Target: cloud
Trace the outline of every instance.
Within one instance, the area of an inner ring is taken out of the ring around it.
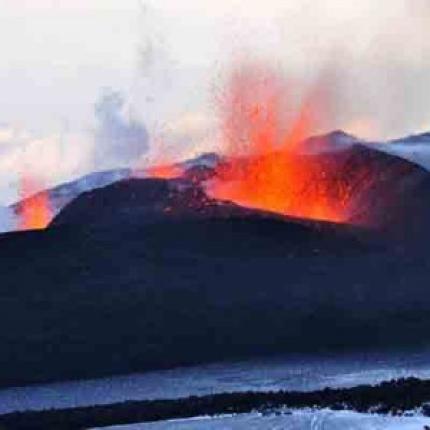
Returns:
[[[14,135],[14,129],[6,125],[0,125],[0,146],[1,144],[10,142]]]
[[[50,187],[93,171],[129,166],[136,162],[148,149],[148,131],[142,123],[125,117],[123,110],[124,100],[120,93],[113,91],[105,91],[95,105],[95,115],[96,123],[95,130],[74,130],[64,129],[59,131],[48,133],[37,132],[25,126],[0,122],[0,204],[9,204],[21,198],[19,187],[20,182],[23,177],[34,178],[41,188]],[[33,192],[40,191],[36,188]]]

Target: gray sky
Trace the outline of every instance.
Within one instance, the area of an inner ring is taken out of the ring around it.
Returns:
[[[159,152],[180,156],[208,148],[214,143],[215,111],[214,94],[222,83],[232,62],[239,57],[256,57],[279,68],[305,92],[309,82],[328,69],[333,112],[324,128],[342,128],[365,137],[388,138],[430,129],[430,0],[216,0],[151,0],[0,0],[0,202],[12,199],[18,171],[25,169],[42,175],[47,183],[57,182],[96,168],[91,157],[98,125],[94,113],[94,105],[105,87],[119,91],[125,101],[122,113],[124,119],[143,123],[151,136],[149,159],[156,159]]]

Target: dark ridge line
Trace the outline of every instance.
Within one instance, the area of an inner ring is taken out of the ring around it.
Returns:
[[[52,410],[17,412],[0,415],[0,430],[8,429],[21,430],[55,429],[74,430],[92,427],[100,427],[167,420],[203,416],[214,416],[224,414],[238,414],[256,411],[263,412],[284,408],[312,408],[317,409],[328,408],[334,410],[353,410],[360,413],[370,412],[380,414],[400,415],[405,412],[421,407],[425,417],[430,415],[430,394],[430,381],[411,377],[383,382],[377,385],[362,385],[349,388],[329,388],[308,392],[289,391],[249,392],[234,392],[174,399],[131,401],[113,404]]]

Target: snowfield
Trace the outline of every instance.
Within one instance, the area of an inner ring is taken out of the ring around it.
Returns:
[[[286,414],[265,416],[256,413],[232,416],[223,416],[215,418],[204,417],[185,420],[174,420],[167,422],[150,423],[110,427],[103,430],[198,430],[202,429],[207,430],[381,430],[385,429],[396,430],[422,430],[425,425],[430,425],[430,418],[414,416],[410,417],[391,417],[363,414],[347,411],[336,411],[324,410],[318,411],[305,410],[301,411],[295,411],[290,415]]]

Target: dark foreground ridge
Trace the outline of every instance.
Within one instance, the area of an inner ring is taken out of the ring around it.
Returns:
[[[44,411],[12,413],[0,416],[0,428],[21,430],[30,429],[79,429],[98,426],[98,427],[192,417],[206,415],[212,416],[222,414],[248,413],[254,411],[264,412],[283,408],[329,408],[335,410],[352,410],[363,413],[368,412],[397,415],[420,408],[426,416],[430,411],[426,403],[430,401],[430,380],[422,380],[415,378],[409,378],[383,382],[377,386],[363,385],[351,388],[335,389],[328,388],[311,392],[280,391],[274,392],[239,392],[210,395],[199,397],[193,396],[185,398],[162,400],[134,401],[108,405]]]
[[[0,343],[2,347],[0,387],[65,380],[86,379],[217,361],[268,355],[308,352],[416,347],[427,342],[430,325],[429,255],[430,227],[430,173],[404,160],[359,147],[327,157],[327,166],[340,166],[341,179],[364,164],[370,170],[356,180],[368,182],[368,190],[351,209],[351,225],[288,218],[214,199],[206,194],[201,179],[211,173],[207,169],[170,180],[149,178],[124,180],[82,194],[63,208],[46,231],[29,231],[0,235]],[[373,213],[378,221],[372,229],[356,227]]]
[[[428,283],[430,259],[426,252],[421,254],[388,252],[362,242],[348,226],[308,225],[290,221],[249,216],[244,218],[181,220],[148,224],[131,222],[98,229],[80,229],[69,226],[60,226],[43,231],[8,234],[1,237],[0,256],[0,343],[3,347],[0,370],[0,387],[73,379],[84,379],[239,358],[276,354],[374,348],[403,348],[418,345],[428,338],[430,302]]]

